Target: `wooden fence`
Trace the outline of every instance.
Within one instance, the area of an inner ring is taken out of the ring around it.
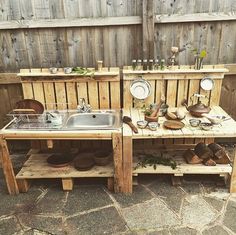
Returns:
[[[106,67],[120,67],[131,64],[132,59],[154,58],[158,57],[168,59],[171,46],[177,46],[185,49],[176,60],[180,65],[193,64],[194,57],[192,52],[193,48],[206,49],[208,54],[204,60],[204,64],[230,64],[236,62],[236,46],[234,42],[236,37],[236,5],[235,0],[131,0],[53,0],[1,0],[0,11],[0,72],[16,73],[22,68],[45,68],[53,66],[61,67],[68,66],[96,67],[96,60],[103,60]],[[0,126],[3,122],[3,115],[11,108],[13,103],[22,97],[21,85],[13,83],[15,78],[0,78]],[[236,113],[233,109],[236,83],[234,75],[230,75],[224,80],[221,103],[224,108],[235,117]],[[227,98],[223,97],[227,93]]]

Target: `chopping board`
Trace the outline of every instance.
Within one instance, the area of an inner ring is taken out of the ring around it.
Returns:
[[[183,128],[185,125],[183,122],[174,120],[167,120],[169,121],[165,121],[163,124],[164,127],[168,129],[174,130],[178,130]]]

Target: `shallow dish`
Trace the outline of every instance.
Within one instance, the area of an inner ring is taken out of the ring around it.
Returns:
[[[214,126],[210,123],[203,122],[202,124],[201,122],[199,126],[202,127],[200,128],[207,131],[212,129],[213,127]]]
[[[142,129],[146,128],[146,127],[148,124],[148,122],[144,120],[140,120],[142,121],[137,121],[137,124],[138,128]]]
[[[130,91],[133,97],[137,99],[141,100],[145,99],[150,96],[151,92],[151,86],[149,82],[141,78],[134,80],[130,86]]]
[[[201,121],[202,120],[196,119],[190,119],[189,122],[192,127],[198,127],[200,125]]]
[[[201,88],[204,90],[209,91],[213,89],[214,85],[214,81],[210,78],[203,78],[200,83]]]

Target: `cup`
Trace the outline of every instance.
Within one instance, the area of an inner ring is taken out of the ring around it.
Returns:
[[[189,122],[192,127],[198,127],[200,125],[201,121],[202,120],[196,119],[190,119]]]
[[[65,75],[66,74],[70,74],[72,72],[72,68],[70,67],[65,67],[64,70]]]
[[[56,74],[58,70],[56,67],[52,67],[50,68],[49,69],[50,73],[52,74]]]

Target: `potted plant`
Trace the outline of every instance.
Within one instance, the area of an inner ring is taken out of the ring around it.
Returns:
[[[194,49],[193,52],[194,52],[195,62],[194,68],[197,70],[200,70],[202,67],[203,60],[207,55],[207,53],[205,49],[200,51],[198,49]]]

